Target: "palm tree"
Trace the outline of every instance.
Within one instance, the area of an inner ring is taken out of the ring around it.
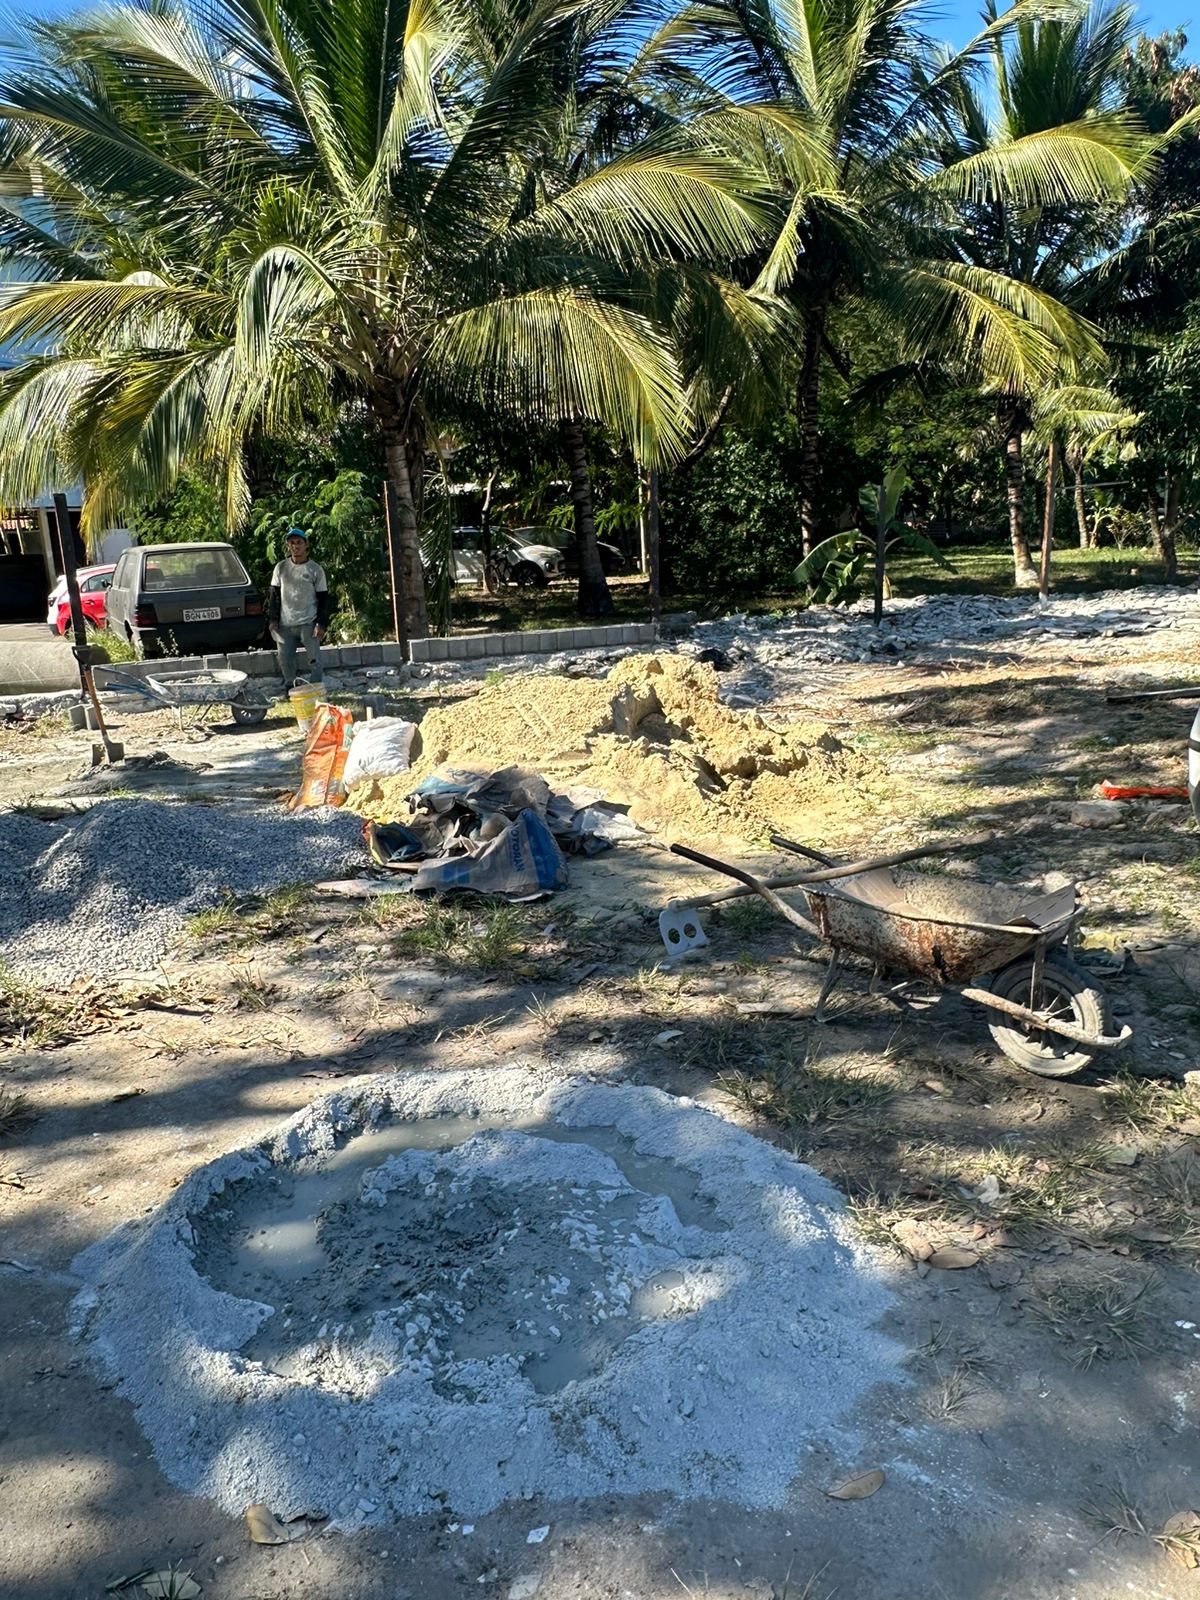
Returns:
[[[50,236],[84,241],[70,262],[46,262],[51,280],[10,286],[0,298],[0,339],[36,340],[48,353],[25,362],[0,385],[0,491],[14,498],[49,480],[86,480],[85,527],[100,528],[121,504],[162,495],[185,466],[222,474],[232,523],[245,514],[244,443],[259,431],[283,436],[352,395],[362,398],[378,431],[398,513],[395,546],[407,636],[428,632],[419,543],[426,447],[437,415],[468,399],[547,425],[593,417],[619,431],[646,459],[682,450],[689,425],[677,359],[637,292],[638,274],[661,254],[729,256],[753,245],[758,217],[729,156],[675,128],[546,184],[583,35],[594,32],[587,0],[531,0],[513,8],[497,48],[470,0],[187,0],[178,8],[143,1],[35,28],[31,59],[0,81],[0,132],[11,159],[35,174],[58,221]]]
[[[956,238],[961,257],[979,268],[1004,275],[1049,302],[1077,301],[1078,280],[1098,255],[1110,248],[1121,230],[1122,203],[1150,161],[1155,144],[1123,102],[1122,65],[1130,36],[1132,8],[1077,1],[1044,17],[994,29],[984,59],[987,71],[974,81],[966,72],[955,77],[940,103],[945,179],[961,197],[967,228]],[[1013,372],[992,384],[1004,441],[1009,528],[1017,584],[1036,583],[1025,522],[1024,439],[1035,422],[1037,392],[1045,387]],[[1105,364],[1096,343],[1084,337],[1064,348],[1052,380],[1059,388],[1102,379]],[[1005,184],[972,182],[986,171],[997,177],[1009,166]]]
[[[693,94],[729,125],[763,164],[786,208],[782,224],[757,274],[756,289],[783,297],[794,316],[795,413],[799,424],[802,541],[806,553],[817,537],[820,456],[818,413],[822,373],[830,367],[848,381],[856,355],[845,334],[857,321],[894,343],[900,366],[934,357],[1020,397],[1064,368],[1082,367],[1100,355],[1094,330],[1057,300],[1058,284],[1025,271],[1016,256],[977,247],[971,233],[989,234],[989,218],[1123,194],[1142,145],[1127,120],[1096,107],[1087,115],[1050,96],[1046,116],[990,120],[970,81],[982,55],[1003,63],[1013,16],[988,19],[983,34],[956,57],[939,56],[921,31],[913,0],[704,0],[664,26],[659,49],[678,73],[688,72]]]

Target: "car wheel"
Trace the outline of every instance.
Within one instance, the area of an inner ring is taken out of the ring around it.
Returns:
[[[544,571],[534,563],[529,561],[523,561],[516,566],[513,577],[517,585],[522,588],[543,588],[547,586],[549,581]]]

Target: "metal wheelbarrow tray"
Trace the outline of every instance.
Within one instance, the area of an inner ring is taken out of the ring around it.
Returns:
[[[1080,1070],[1099,1052],[1123,1047],[1133,1035],[1128,1025],[1117,1036],[1108,1035],[1106,1002],[1093,977],[1070,959],[1069,942],[1081,914],[1074,884],[1049,893],[1031,894],[930,872],[894,872],[893,862],[964,849],[985,842],[982,837],[869,862],[841,864],[776,836],[773,843],[815,859],[817,868],[771,885],[739,868],[675,844],[673,852],[735,878],[795,926],[830,947],[831,959],[814,1015],[819,1022],[848,954],[870,959],[878,973],[889,970],[959,990],[965,998],[988,1009],[990,1031],[1004,1054],[1021,1066],[1042,1076],[1065,1076]],[[703,897],[700,902],[673,902],[659,920],[669,952],[706,943],[694,906],[729,898],[728,894]],[[809,914],[806,918],[780,897],[779,887],[801,887]]]
[[[101,692],[105,695],[134,696],[144,702],[175,709],[181,731],[186,724],[197,727],[219,706],[228,706],[236,723],[244,725],[260,724],[269,712],[269,701],[264,692],[252,685],[246,673],[232,669],[191,669],[173,670],[165,668],[144,676],[117,669],[110,669]]]

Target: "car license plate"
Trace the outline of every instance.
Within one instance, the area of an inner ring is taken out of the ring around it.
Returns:
[[[201,607],[197,608],[183,608],[183,621],[188,622],[199,622],[220,620],[221,612],[220,607]]]

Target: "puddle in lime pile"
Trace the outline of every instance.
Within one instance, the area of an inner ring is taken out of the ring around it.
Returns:
[[[351,1138],[319,1166],[273,1167],[263,1177],[236,1183],[195,1218],[196,1266],[214,1287],[275,1308],[241,1353],[285,1377],[364,1396],[392,1371],[423,1373],[442,1395],[478,1399],[518,1371],[542,1394],[600,1373],[619,1345],[651,1322],[692,1314],[706,1303],[705,1279],[728,1226],[689,1169],[647,1154],[609,1126],[572,1127],[541,1118],[445,1116],[387,1123]]]

